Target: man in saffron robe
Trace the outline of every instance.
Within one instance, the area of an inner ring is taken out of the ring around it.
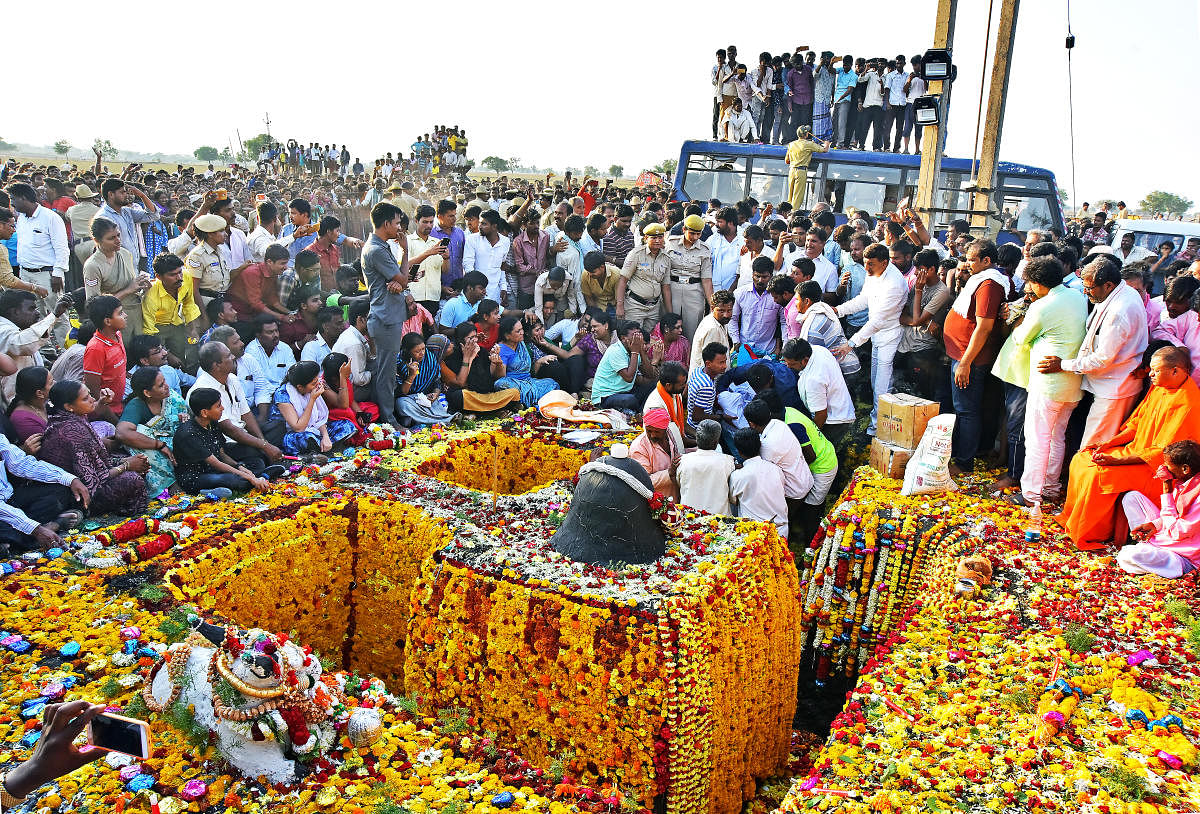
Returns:
[[[676,444],[668,430],[671,420],[667,409],[656,408],[646,411],[643,415],[643,433],[636,438],[630,446],[630,457],[643,466],[649,476],[655,491],[678,502],[679,492],[676,476],[676,468],[683,452]]]
[[[1066,502],[1062,513],[1056,517],[1080,550],[1097,550],[1116,537],[1120,543],[1127,534],[1127,525],[1117,507],[1123,493],[1136,491],[1153,500],[1162,487],[1155,479],[1155,473],[1162,464],[1164,447],[1177,441],[1200,439],[1200,389],[1190,377],[1191,361],[1186,348],[1161,348],[1152,357],[1150,369],[1151,388],[1146,397],[1111,440],[1079,451],[1071,462]]]

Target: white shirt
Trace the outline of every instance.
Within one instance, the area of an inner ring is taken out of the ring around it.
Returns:
[[[1125,265],[1155,256],[1153,252],[1141,246],[1135,244],[1131,249],[1128,256],[1123,255],[1119,245],[1113,248],[1113,255],[1119,259]]]
[[[749,251],[740,257],[739,262],[739,268],[736,289],[740,289],[753,283],[753,274],[752,267],[753,261],[759,257],[769,257],[773,262],[774,256],[773,250],[769,252],[764,245],[763,251],[756,255],[752,255]]]
[[[61,279],[65,275],[69,262],[68,244],[65,224],[57,213],[38,204],[30,217],[17,212],[16,236],[17,240],[17,264],[23,268],[35,269],[45,267],[53,267],[52,275]]]
[[[257,361],[244,355],[237,360],[238,364],[236,375],[242,383],[243,390],[248,400],[256,407],[263,404],[268,404],[273,400],[275,389],[263,372]]]
[[[750,139],[757,138],[757,130],[754,120],[749,111],[745,109],[737,111],[732,106],[725,113],[726,140],[740,142]]]
[[[368,341],[354,326],[348,326],[335,342],[333,348],[333,352],[341,353],[347,356],[351,365],[350,383],[357,387],[369,384],[371,377],[371,373],[368,363]]]
[[[681,504],[719,515],[730,515],[729,492],[729,479],[736,467],[734,459],[721,451],[698,449],[681,457],[677,470],[677,480],[679,484]]]
[[[301,354],[301,361],[311,361],[321,364],[328,355],[332,352],[332,348],[318,332],[317,336],[312,340],[309,341],[303,346]]]
[[[859,79],[859,82],[866,82],[866,89],[863,102],[864,107],[882,106],[882,79],[876,71],[872,70],[868,70],[864,76]]]
[[[828,349],[819,345],[811,345],[812,354],[805,368],[797,374],[797,390],[810,412],[814,414],[823,410],[827,411],[826,422],[833,424],[849,423],[855,420],[854,406],[838,362]]]
[[[887,98],[890,106],[903,108],[907,102],[904,86],[906,81],[907,75],[898,71],[892,70],[885,75],[883,84],[887,92]]]
[[[827,293],[836,291],[839,276],[837,268],[823,254],[819,254],[816,258],[808,258],[813,261],[815,268],[813,280],[821,285],[823,291]]]
[[[236,374],[230,372],[225,384],[222,384],[206,371],[201,370],[191,389],[209,388],[217,391],[220,395],[221,403],[224,409],[223,418],[228,420],[237,427],[244,430],[245,426],[243,416],[251,411],[241,382]]]
[[[245,240],[252,262],[263,262],[265,258],[265,250],[272,244],[277,243],[285,247],[294,241],[294,236],[278,237],[274,235],[260,224],[251,233]]]
[[[1083,389],[1094,394],[1097,398],[1114,399],[1137,395],[1141,391],[1142,380],[1133,378],[1129,375],[1140,363],[1148,342],[1147,312],[1139,293],[1122,281],[1103,302],[1095,306],[1089,316],[1084,339],[1076,358],[1062,361],[1062,370],[1083,374]]]
[[[548,269],[537,277],[534,287],[534,312],[540,315],[544,299],[548,296],[553,296],[555,300],[556,310],[560,312],[570,311],[575,315],[583,314],[586,309],[586,305],[579,286],[569,272],[565,276],[564,281],[557,290],[550,285],[549,273]]]
[[[784,496],[795,500],[804,498],[813,487],[814,479],[806,461],[799,441],[788,426],[778,419],[772,418],[761,434],[761,456],[775,464],[782,470],[784,478]]]
[[[194,246],[194,240],[188,235],[186,231],[181,231],[181,233],[173,238],[169,239],[167,243],[167,250],[182,259],[186,258],[186,256]]]
[[[739,232],[732,241],[727,240],[719,231],[714,230],[713,234],[705,241],[712,253],[712,281],[714,289],[728,289],[737,277],[740,260],[740,252],[745,240]]]
[[[280,386],[283,382],[288,369],[296,363],[295,355],[291,348],[282,341],[278,342],[271,353],[267,354],[258,339],[254,338],[246,347],[244,355],[248,356],[258,363],[267,379],[276,387]]]
[[[463,272],[480,271],[489,279],[485,297],[499,302],[501,292],[507,292],[507,283],[501,265],[508,253],[512,240],[505,236],[500,236],[494,246],[480,234],[467,234],[463,257]]]
[[[906,99],[906,103],[912,103],[918,98],[926,93],[927,85],[924,79],[914,73],[909,73],[912,79]]]
[[[248,245],[248,240],[245,232],[235,227],[229,227],[229,244],[218,245],[218,250],[229,269],[237,269],[252,260],[252,252]]]
[[[445,259],[438,255],[434,255],[427,258],[418,265],[410,268],[410,278],[409,291],[417,301],[439,301],[442,296],[442,277]],[[414,232],[407,235],[408,254],[411,259],[424,253],[437,244],[440,239],[429,236],[424,239]],[[396,256],[398,244],[393,249],[393,255]],[[397,257],[397,262],[402,262],[402,257]],[[393,241],[389,241],[389,246],[393,246]]]
[[[757,456],[745,461],[742,467],[731,474],[729,481],[730,500],[738,504],[738,516],[746,519],[775,523],[781,535],[786,537],[788,530],[787,504],[784,495],[784,476],[779,467],[773,463]]]
[[[881,342],[898,341],[902,331],[899,318],[907,300],[908,288],[905,276],[890,262],[883,274],[878,276],[868,275],[858,296],[838,306],[835,310],[840,317],[867,309],[869,314],[868,321],[848,340],[852,346],[858,347],[866,343],[873,335],[878,334]]]

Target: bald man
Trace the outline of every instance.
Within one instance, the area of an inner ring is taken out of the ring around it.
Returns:
[[[1200,439],[1200,390],[1190,376],[1192,366],[1189,354],[1181,347],[1160,348],[1152,357],[1150,368],[1151,387],[1145,399],[1110,440],[1088,446],[1078,452],[1071,462],[1067,494],[1063,512],[1056,517],[1080,550],[1096,549],[1111,541],[1121,544],[1129,532],[1117,505],[1123,493],[1137,491],[1153,501],[1162,491],[1155,474],[1163,464],[1163,448],[1176,441]]]

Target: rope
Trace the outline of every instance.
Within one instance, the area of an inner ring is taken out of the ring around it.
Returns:
[[[974,145],[972,155],[971,179],[977,188],[979,183],[977,175],[979,144],[983,112],[985,83],[988,66],[988,55],[990,47],[992,17],[994,0],[989,0],[988,17],[985,32],[985,48],[981,70],[981,77]]]
[[[1070,16],[1070,0],[1066,0],[1067,27],[1068,31],[1066,43],[1067,53],[1068,95],[1069,126],[1071,173],[1071,196],[1078,216],[1078,200],[1076,186],[1075,137],[1073,106],[1073,84],[1071,55],[1074,45],[1074,37],[1071,29]]]
[[[612,476],[623,482],[646,500],[650,500],[653,495],[653,491],[647,488],[631,474],[600,461],[594,461],[586,464],[580,468],[579,473],[581,475],[587,472],[596,471]]]

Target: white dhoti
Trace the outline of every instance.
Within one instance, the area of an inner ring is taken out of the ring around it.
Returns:
[[[1150,542],[1142,542],[1122,547],[1116,557],[1117,565],[1129,574],[1152,574],[1166,578],[1177,578],[1193,570],[1192,564],[1186,559],[1173,551]],[[1121,505],[1127,519],[1130,529],[1155,520],[1160,516],[1160,510],[1152,501],[1139,492],[1131,491],[1123,495]]]

